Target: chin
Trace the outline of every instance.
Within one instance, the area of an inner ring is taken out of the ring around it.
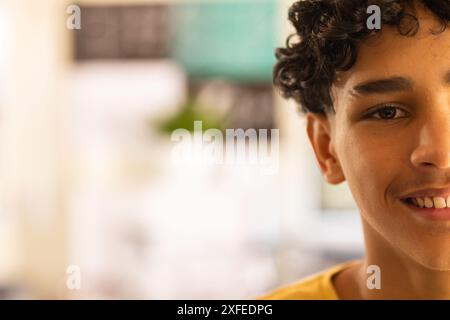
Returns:
[[[450,271],[450,246],[447,245],[446,248],[433,248],[433,250],[427,250],[427,248],[422,248],[418,250],[417,249],[409,254],[410,258],[423,267],[429,270],[438,271]]]
[[[450,271],[450,263],[449,263],[446,261],[421,261],[418,263],[422,262],[421,265],[427,269],[434,271]]]

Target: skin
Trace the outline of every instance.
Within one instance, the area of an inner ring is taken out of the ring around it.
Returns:
[[[444,83],[444,76],[450,69],[450,29],[436,35],[430,34],[430,29],[439,30],[440,26],[436,18],[422,7],[416,7],[421,30],[413,37],[406,37],[399,34],[396,28],[383,25],[380,36],[366,41],[359,46],[357,63],[349,70],[340,74],[331,89],[335,112],[324,115],[307,113],[307,132],[324,178],[331,184],[337,184],[346,180],[359,209],[365,238],[366,256],[360,264],[345,270],[334,277],[333,282],[339,297],[345,299],[450,299],[450,221],[430,221],[416,216],[400,202],[400,196],[418,189],[450,187],[450,83]],[[411,90],[364,95],[357,95],[352,88],[365,81],[400,75],[413,81]],[[368,275],[365,269],[370,265],[379,265],[381,272],[381,289],[369,290],[366,285]],[[394,104],[394,112],[386,120],[386,112],[377,112],[373,107],[383,108],[383,104]]]

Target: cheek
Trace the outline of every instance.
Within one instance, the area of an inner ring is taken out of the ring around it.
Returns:
[[[387,191],[391,183],[399,176],[403,161],[401,154],[401,147],[383,137],[369,132],[348,132],[341,141],[338,152],[344,174],[357,204],[362,210],[372,212],[386,207],[388,199],[386,197]]]

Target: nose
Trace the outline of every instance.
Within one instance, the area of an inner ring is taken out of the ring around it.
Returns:
[[[417,167],[421,168],[432,167],[442,169],[446,169],[450,168],[450,113],[448,110],[444,112],[439,112],[429,113],[426,120],[421,124],[419,134],[419,143],[411,155],[411,162]]]

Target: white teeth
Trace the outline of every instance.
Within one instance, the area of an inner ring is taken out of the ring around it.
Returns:
[[[449,195],[446,199],[442,197],[422,197],[424,198],[419,197],[415,198],[411,198],[412,202],[418,207],[422,208],[426,207],[427,208],[435,208],[440,209],[448,207],[450,208],[450,197]]]
[[[421,198],[416,198],[418,204],[420,208],[422,208],[426,205],[424,205],[424,200]]]
[[[445,198],[439,197],[433,197],[433,200],[435,208],[441,209],[439,208],[444,208],[448,205],[446,205],[446,201]]]
[[[432,199],[429,197],[425,197],[424,199],[425,207],[428,208],[432,208],[434,204]]]

